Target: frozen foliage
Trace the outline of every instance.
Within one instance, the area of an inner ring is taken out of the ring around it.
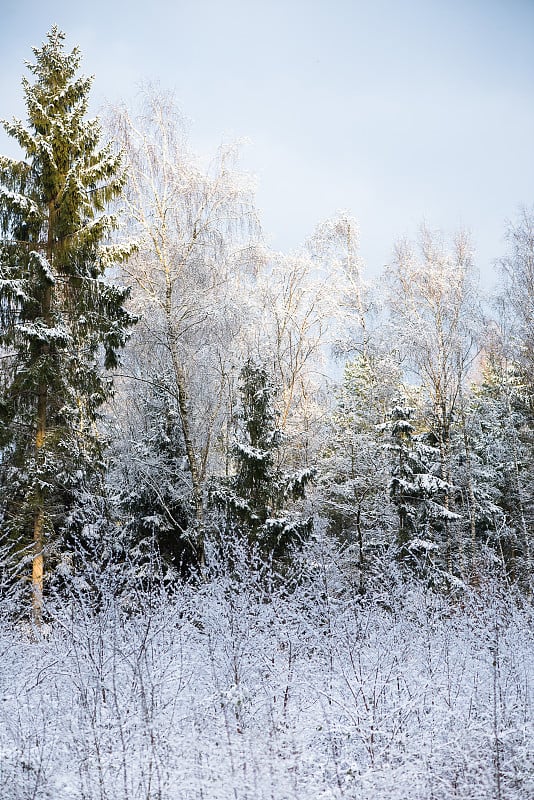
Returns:
[[[25,582],[31,596],[34,618],[38,619],[47,581],[85,524],[72,529],[69,523],[89,486],[98,495],[103,469],[103,443],[96,426],[102,407],[113,391],[105,370],[118,367],[118,352],[124,345],[134,319],[123,309],[129,291],[109,283],[102,270],[113,259],[107,247],[102,261],[99,249],[117,225],[117,218],[106,212],[107,205],[120,195],[125,179],[120,156],[112,154],[111,145],[100,144],[100,125],[85,118],[91,80],[77,76],[80,60],[79,50],[65,51],[65,35],[54,25],[41,48],[33,48],[36,64],[27,65],[35,80],[23,79],[28,127],[17,121],[3,126],[21,147],[23,161],[0,158],[0,360],[0,520],[22,569],[32,574]]]
[[[273,559],[279,563],[287,557],[292,546],[307,536],[313,523],[296,509],[290,510],[291,501],[304,499],[306,486],[315,474],[313,469],[303,469],[290,473],[283,472],[277,463],[279,447],[284,436],[279,428],[274,403],[276,392],[266,367],[248,359],[241,372],[240,381],[241,408],[236,416],[237,434],[234,450],[235,474],[215,485],[212,494],[213,501],[225,518],[218,522],[225,540],[244,535],[252,546],[257,547],[265,562]]]
[[[0,187],[0,197],[3,203],[9,204],[13,208],[14,208],[21,213],[29,215],[37,215],[38,211],[37,204],[27,197],[19,193],[10,191],[4,187]]]
[[[102,575],[99,609],[92,608],[83,593],[57,608],[48,629],[40,635],[4,624],[1,630],[0,779],[5,800],[39,797],[54,800],[149,800],[336,798],[411,800],[494,797],[509,800],[526,800],[534,790],[532,703],[533,653],[532,612],[501,598],[494,586],[458,605],[418,588],[398,587],[370,595],[366,602],[354,601],[349,578],[335,565],[334,554],[314,545],[304,558],[313,577],[292,595],[256,591],[252,572],[233,583],[222,573],[199,589],[184,586],[171,598],[146,594],[134,600],[143,613],[128,613]]]

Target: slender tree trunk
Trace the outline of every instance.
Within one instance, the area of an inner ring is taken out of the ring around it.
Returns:
[[[472,471],[471,449],[468,437],[463,396],[460,389],[460,416],[464,448],[466,471],[466,478],[468,497],[469,524],[470,528],[469,553],[468,562],[472,578],[476,580],[474,573],[474,564],[476,541],[475,498]]]
[[[196,537],[193,543],[196,549],[199,565],[204,566],[203,516],[203,481],[202,471],[198,461],[194,446],[190,415],[188,407],[186,380],[183,369],[180,364],[178,354],[175,347],[171,343],[171,354],[176,385],[178,392],[178,406],[188,465],[190,470],[192,486],[192,499],[195,518]]]
[[[510,438],[512,447],[513,459],[513,480],[515,485],[515,489],[520,527],[525,549],[523,561],[524,563],[523,573],[530,580],[532,573],[532,560],[529,534],[525,514],[525,507],[521,482],[519,464],[520,459],[517,444],[517,432],[514,426],[513,419],[513,414],[511,405],[509,392],[507,387],[506,401],[507,405],[507,411],[511,434]]]
[[[439,441],[440,463],[441,478],[448,486],[450,482],[449,459],[449,443],[448,439],[449,433],[444,409],[442,409],[442,418],[438,421],[439,429],[438,433]],[[446,563],[447,572],[452,575],[453,567],[453,552],[449,522],[445,519],[444,524],[445,547]],[[450,512],[450,493],[448,487],[445,491],[443,503],[446,510]]]
[[[363,595],[365,590],[364,577],[364,558],[363,535],[361,523],[361,510],[362,500],[360,500],[357,507],[356,522],[358,540],[359,560],[358,568],[359,566],[359,591],[360,595]]]
[[[32,601],[33,619],[36,625],[40,626],[42,622],[43,590],[44,576],[44,492],[40,489],[37,494],[34,515],[34,521],[32,573]],[[39,390],[37,420],[37,430],[35,444],[37,461],[39,461],[39,453],[44,443],[46,431],[46,415],[47,399],[46,386],[41,385]]]
[[[44,582],[44,561],[45,493],[43,489],[39,489],[36,494],[34,515],[33,534],[32,586],[32,598],[33,620],[39,627],[42,622],[43,594]],[[45,442],[47,426],[47,385],[42,381],[39,385],[37,407],[37,427],[35,441],[36,462],[39,466],[40,452]],[[48,346],[43,346],[43,355],[48,351]]]
[[[32,590],[32,604],[33,620],[39,627],[42,623],[44,581],[44,549],[45,527],[45,505],[46,499],[44,490],[40,488],[36,494],[33,528]],[[45,381],[41,379],[39,383],[37,402],[37,419],[35,443],[36,461],[39,469],[40,452],[44,445],[47,430],[48,387]],[[46,253],[48,262],[51,268],[54,249],[54,239],[55,201],[50,201],[48,209],[48,231]],[[41,308],[44,324],[50,327],[51,320],[52,298],[52,287],[48,286],[44,291]],[[50,348],[48,344],[42,344],[40,349],[43,357],[47,356]]]

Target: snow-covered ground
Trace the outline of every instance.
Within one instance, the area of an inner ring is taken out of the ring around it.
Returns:
[[[146,594],[130,600],[134,613],[108,593],[97,612],[81,601],[59,606],[43,636],[4,622],[0,632],[0,786],[3,800],[227,800],[321,800],[325,798],[355,798],[362,800],[443,800],[447,798],[525,800],[534,796],[534,728],[532,718],[534,653],[532,609],[519,608],[503,591],[490,586],[456,603],[416,587],[402,587],[358,601],[328,567],[315,580],[289,596],[277,590],[268,595],[242,580],[237,584],[221,575],[199,588],[183,587],[171,598]]]

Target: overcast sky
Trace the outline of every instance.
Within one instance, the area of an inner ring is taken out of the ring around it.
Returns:
[[[181,0],[85,0],[0,0],[0,117],[25,116],[20,86],[25,60],[32,58],[31,45],[40,45],[53,23],[66,31],[68,46],[81,46],[84,72],[95,75],[91,110],[96,113],[105,101],[133,100],[139,83],[149,78],[174,91],[184,114],[191,119],[192,145],[202,153],[215,148],[222,138],[248,138],[243,164],[258,176],[258,203],[269,243],[278,250],[297,249],[320,221],[340,210],[350,210],[360,223],[362,252],[370,275],[377,275],[388,261],[396,238],[415,235],[421,221],[450,233],[462,226],[471,230],[477,250],[477,262],[486,284],[491,283],[491,264],[503,251],[504,220],[514,217],[520,204],[534,204],[534,0]],[[10,144],[1,134],[0,152],[9,152]]]

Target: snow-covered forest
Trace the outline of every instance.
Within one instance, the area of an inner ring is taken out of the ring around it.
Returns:
[[[526,800],[534,795],[533,647],[534,405],[534,207],[526,206],[502,224],[508,247],[495,255],[496,288],[490,296],[478,283],[475,246],[466,230],[444,233],[422,226],[391,246],[391,261],[381,277],[371,282],[359,252],[359,222],[347,210],[319,223],[297,252],[271,252],[254,198],[255,181],[241,169],[239,143],[225,143],[209,158],[195,154],[182,113],[168,92],[148,87],[135,104],[110,107],[100,121],[87,116],[91,81],[81,73],[81,55],[55,27],[35,53],[23,85],[28,120],[3,123],[22,155],[0,157],[0,780],[5,800],[133,800],[381,798]]]

